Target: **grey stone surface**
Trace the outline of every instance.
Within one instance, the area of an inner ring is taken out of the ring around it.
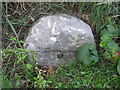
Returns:
[[[30,28],[30,33],[29,31],[28,36],[25,41],[24,47],[27,49],[31,49],[37,52],[37,61],[40,66],[47,66],[49,67],[51,65],[55,67],[56,67],[61,64],[65,64],[69,62],[69,61],[73,61],[74,64],[75,60],[75,52],[78,48],[79,47],[86,43],[90,43],[95,44],[94,39],[94,37],[91,29],[90,26],[81,20],[75,17],[64,14],[58,14],[56,15],[46,16],[39,19],[38,22],[33,25],[34,26]]]

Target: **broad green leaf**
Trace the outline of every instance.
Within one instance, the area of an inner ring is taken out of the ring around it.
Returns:
[[[110,42],[112,39],[112,34],[107,33],[105,34],[101,37],[101,39],[100,46],[103,47],[105,47],[109,41]]]
[[[102,41],[107,42],[111,40],[112,38],[112,34],[107,33],[109,34],[104,34],[101,38]]]
[[[84,45],[80,47],[77,51],[76,55],[76,59],[78,63],[81,62],[79,63],[83,63],[83,65],[91,65],[93,63],[98,62],[98,55],[96,49],[95,51],[95,46],[92,44],[84,44]]]
[[[109,24],[108,26],[107,24],[107,27],[110,33],[114,32],[115,31],[115,27],[114,26]]]
[[[102,36],[106,34],[110,34],[109,33],[107,29],[103,29],[100,33],[100,36]]]
[[[112,40],[108,42],[107,45],[108,49],[110,50],[112,54],[118,51],[118,45]]]
[[[108,31],[115,37],[119,36],[119,29],[114,27],[113,25],[107,25]]]
[[[101,41],[100,44],[101,47],[103,47],[107,44],[105,42]]]

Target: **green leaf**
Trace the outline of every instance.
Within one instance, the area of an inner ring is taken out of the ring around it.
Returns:
[[[32,65],[30,64],[26,64],[27,69],[30,70],[32,69]]]
[[[104,34],[101,38],[102,41],[107,42],[111,40],[112,38],[112,34],[106,33],[108,34]]]
[[[119,34],[119,29],[114,27],[113,25],[107,25],[107,27],[110,33],[115,37],[119,36],[119,35],[118,32]]]
[[[107,33],[105,34],[101,37],[101,39],[100,46],[103,47],[105,47],[109,41],[110,42],[112,39],[112,34]]]
[[[12,88],[12,84],[10,82],[4,74],[2,74],[2,88]]]
[[[102,54],[105,59],[111,59],[111,54],[106,51],[107,52],[103,52],[103,54]]]
[[[108,42],[107,45],[108,48],[111,52],[113,54],[118,51],[118,45],[112,40]]]
[[[107,44],[103,41],[101,41],[100,44],[101,47],[103,47]]]
[[[79,63],[83,63],[83,65],[92,65],[92,63],[94,63],[98,62],[98,55],[96,50],[95,49],[95,45],[91,44],[84,44],[84,45],[80,47],[77,51],[76,55],[76,59],[78,63],[81,62]]]
[[[102,36],[109,33],[107,29],[103,29],[100,33],[101,37]]]

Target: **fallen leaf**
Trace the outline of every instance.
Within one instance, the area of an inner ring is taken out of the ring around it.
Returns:
[[[51,66],[50,66],[47,72],[47,76],[48,75],[53,71],[53,67]]]

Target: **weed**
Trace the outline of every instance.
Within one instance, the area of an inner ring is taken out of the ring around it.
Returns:
[[[17,88],[24,87],[25,84],[27,84],[26,87],[30,87],[28,88],[35,87],[45,87],[46,85],[45,80],[43,80],[43,78],[41,74],[40,70],[36,64],[35,62],[36,58],[35,54],[32,50],[28,50],[21,48],[10,48],[6,50],[3,50],[2,52],[3,60],[9,59],[8,60],[7,63],[4,61],[3,62],[3,71],[4,69],[3,76],[3,88],[8,87],[12,87]],[[14,42],[18,41],[14,38],[10,39]],[[32,53],[32,58],[29,58],[29,53]],[[6,79],[9,78],[10,82]],[[4,64],[5,64],[7,65],[4,66]],[[22,41],[18,42],[21,43],[21,42]],[[6,72],[7,74],[7,75],[5,74]],[[8,69],[11,68],[10,70]]]

